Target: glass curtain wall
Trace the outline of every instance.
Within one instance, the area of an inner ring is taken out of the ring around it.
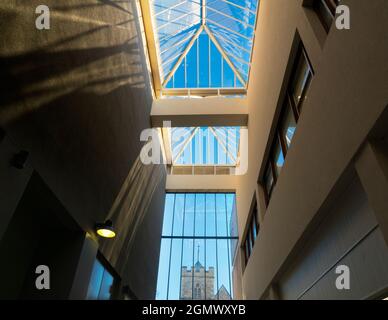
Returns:
[[[232,265],[238,242],[235,202],[235,194],[231,193],[167,193],[166,198],[160,257],[156,299],[163,300],[229,300],[233,298]]]

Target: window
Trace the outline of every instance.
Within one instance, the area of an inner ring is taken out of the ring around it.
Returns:
[[[5,132],[1,127],[0,129],[0,143],[2,141],[5,136]]]
[[[244,239],[242,248],[244,252],[245,264],[246,265],[252,253],[253,248],[256,241],[257,236],[259,232],[260,227],[259,223],[258,208],[256,198],[255,196],[251,212],[249,218],[249,222],[247,226],[246,234]]]
[[[334,20],[336,13],[336,8],[339,4],[340,0],[314,0],[313,5],[313,9],[315,10],[319,17],[326,31],[328,32]]]
[[[287,88],[281,113],[277,124],[275,135],[270,146],[271,150],[266,166],[262,183],[265,194],[267,204],[269,203],[273,189],[280,175],[288,151],[295,133],[297,123],[302,110],[302,107],[307,98],[307,94],[313,75],[313,70],[309,61],[308,57],[302,44],[300,44],[292,70],[291,76]]]
[[[201,92],[204,96],[207,92],[218,92],[222,89],[225,94],[242,94],[246,92],[250,69],[251,57],[254,39],[259,0],[230,1],[210,0],[153,0],[140,0],[148,45],[152,70],[156,81],[155,87],[162,95],[189,95],[196,92]]]
[[[156,299],[161,300],[207,300],[232,299],[233,286],[231,272],[238,241],[237,230],[237,221],[235,201],[235,194],[231,193],[167,193],[166,198],[159,265]]]
[[[113,276],[103,265],[100,258],[96,258],[95,263],[94,263],[88,290],[87,295],[87,300],[111,300],[113,292],[113,288],[115,280]]]
[[[227,165],[236,166],[238,159],[240,140],[240,127],[176,127],[171,129],[172,165]]]

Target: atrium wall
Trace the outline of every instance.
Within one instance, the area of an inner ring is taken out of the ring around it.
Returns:
[[[21,201],[32,176],[39,176],[46,191],[54,196],[56,205],[47,205],[45,210],[57,211],[53,207],[62,206],[80,234],[80,244],[72,249],[76,264],[62,272],[73,286],[65,289],[52,298],[65,298],[84,299],[93,262],[99,250],[121,279],[121,286],[129,285],[132,297],[153,299],[155,294],[165,189],[165,168],[161,164],[146,168],[140,164],[138,157],[143,144],[140,140],[140,132],[151,126],[150,115],[153,97],[146,65],[135,2],[93,1],[44,1],[51,11],[51,29],[40,31],[35,28],[35,9],[41,1],[20,2],[11,0],[0,3],[1,35],[0,39],[1,93],[0,124],[6,135],[0,142],[1,177],[0,182],[1,211],[0,218],[0,240],[4,237],[11,223],[24,237],[22,243],[26,244],[33,236],[19,228],[14,213],[20,211]],[[94,224],[105,220],[109,215],[115,224],[131,205],[135,228],[124,229],[125,225],[116,224],[121,231],[114,240],[96,239]],[[20,170],[10,166],[10,161],[21,149],[29,152],[25,168]],[[13,272],[8,277],[22,277],[23,270],[7,268]],[[15,251],[22,247],[16,242],[7,244]],[[16,261],[9,260],[9,266],[16,265]],[[20,292],[14,292],[14,297],[20,296]],[[53,266],[53,274],[58,270]]]
[[[312,9],[301,6],[305,1],[262,0],[260,6],[248,95],[249,126],[249,172],[240,178],[237,196],[240,235],[244,232],[253,195],[257,194],[260,204],[261,229],[252,254],[243,273],[242,296],[247,299],[274,298],[288,298],[298,298],[303,291],[311,287],[317,278],[309,278],[298,269],[308,272],[310,263],[326,271],[332,280],[334,272],[330,267],[341,261],[341,255],[358,276],[360,286],[366,278],[375,277],[375,282],[371,281],[369,286],[353,291],[353,295],[339,294],[333,282],[318,282],[313,293],[304,298],[370,298],[376,290],[388,287],[388,281],[380,268],[387,260],[387,211],[381,212],[381,193],[387,194],[377,187],[379,183],[386,183],[386,157],[382,156],[375,162],[376,154],[385,154],[386,146],[378,149],[371,147],[365,151],[365,143],[383,138],[387,132],[381,129],[378,135],[372,137],[377,121],[388,124],[382,115],[388,104],[386,57],[388,53],[386,34],[388,27],[388,12],[385,0],[368,1],[346,0],[340,2],[349,6],[351,14],[351,30],[341,30],[332,27],[327,37],[318,18]],[[267,209],[263,203],[263,189],[258,181],[263,172],[269,149],[269,142],[273,136],[280,110],[288,64],[296,38],[302,40],[315,73],[292,143]],[[371,250],[372,259],[360,259],[361,251],[347,252],[360,240],[346,238],[325,247],[324,239],[333,238],[345,228],[365,236],[367,226],[358,223],[351,216],[364,207],[368,218],[377,227],[360,246],[359,250]],[[351,197],[348,201],[359,208],[347,213],[350,225],[341,227],[341,219],[323,220],[330,215],[340,215],[340,209],[344,190],[339,181],[359,180],[363,173],[361,184],[367,195],[362,197],[364,203],[359,203],[361,187],[343,197]],[[361,166],[365,169],[358,169],[351,180],[347,171],[355,172],[355,166]],[[311,254],[320,255],[323,259],[311,262]],[[365,152],[369,152],[361,165],[358,157]],[[332,256],[336,246],[341,248]],[[373,175],[375,180],[368,179],[368,175]]]

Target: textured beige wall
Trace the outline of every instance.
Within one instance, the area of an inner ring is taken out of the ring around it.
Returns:
[[[386,60],[388,49],[386,38],[388,27],[388,8],[385,0],[362,1],[354,0],[342,1],[351,7],[351,31],[331,30],[325,42],[317,34],[315,24],[311,25],[311,14],[302,7],[302,1],[262,0],[261,4],[256,36],[251,77],[248,94],[249,124],[249,172],[239,180],[238,203],[240,235],[244,229],[252,195],[257,187],[256,183],[264,156],[294,35],[297,28],[316,72],[298,126],[293,142],[264,219],[259,237],[243,277],[243,290],[245,298],[256,299],[261,297],[274,278],[326,199],[341,175],[352,159],[388,102],[387,79],[388,66]]]
[[[388,285],[388,274],[385,269],[388,262],[388,252],[376,219],[375,214],[369,204],[367,196],[361,183],[354,172],[350,180],[324,213],[324,217],[311,236],[306,240],[288,269],[278,282],[281,299],[357,299],[369,297],[373,293]],[[347,265],[350,270],[350,290],[337,290],[335,284],[336,275],[335,270],[338,265]]]

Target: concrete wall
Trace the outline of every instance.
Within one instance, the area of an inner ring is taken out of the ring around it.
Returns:
[[[42,2],[33,0],[27,3],[11,0],[0,3],[0,25],[2,32],[0,39],[0,60],[1,76],[0,125],[6,130],[6,138],[1,143],[1,173],[1,211],[0,236],[22,195],[32,169],[36,170],[61,203],[83,230],[93,235],[95,222],[105,220],[139,154],[142,144],[139,138],[142,130],[151,126],[150,115],[153,100],[134,1],[127,2],[90,0],[82,1],[44,1],[51,11],[51,29],[39,31],[35,27],[35,8]],[[144,241],[151,234],[160,234],[164,195],[164,181],[162,177],[144,219],[144,233],[139,232],[137,254],[150,252],[154,256],[159,249],[159,241]],[[147,286],[134,284],[140,297],[153,298],[156,282],[157,258],[142,261],[142,266],[135,258],[126,267],[129,274],[121,277],[136,282],[141,270],[148,270]],[[17,171],[9,167],[9,159],[15,150],[26,149],[29,153],[27,170]],[[162,166],[156,170],[165,171]]]
[[[351,10],[351,30],[343,31],[333,28],[326,38],[320,30],[317,18],[310,9],[302,7],[302,1],[262,0],[260,6],[248,95],[249,127],[249,173],[240,178],[238,193],[239,230],[241,234],[245,227],[252,195],[259,192],[257,181],[268,151],[267,144],[273,132],[273,121],[278,112],[277,107],[293,41],[298,31],[311,61],[315,74],[292,144],[268,208],[261,211],[261,232],[243,276],[243,294],[246,299],[257,299],[263,296],[286,262],[289,256],[309,226],[341,176],[367,137],[374,124],[388,103],[387,82],[386,78],[388,46],[385,40],[388,26],[388,8],[384,0],[363,1],[344,0],[343,4],[349,5]]]
[[[388,274],[385,269],[388,262],[388,251],[374,213],[369,205],[367,196],[358,178],[353,176],[352,180],[335,200],[324,215],[324,219],[316,229],[313,235],[304,241],[304,247],[300,250],[288,269],[277,283],[281,299],[353,299],[368,298],[374,293],[384,288],[388,288]],[[338,276],[335,272],[338,265],[346,265],[350,270],[350,290],[336,290],[336,280]]]
[[[248,113],[247,98],[241,98],[209,97],[200,99],[189,98],[179,99],[158,99],[154,101],[151,113],[152,125],[155,127],[163,127],[163,121],[171,121],[171,127],[211,126],[247,126],[248,120]]]

